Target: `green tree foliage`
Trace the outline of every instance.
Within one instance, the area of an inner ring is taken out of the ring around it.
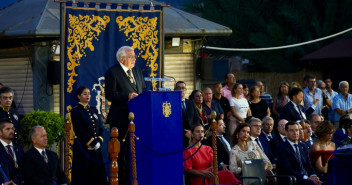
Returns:
[[[65,139],[64,120],[59,114],[50,111],[50,112],[46,111],[36,110],[30,113],[25,115],[21,120],[21,135],[24,141],[24,144],[30,144],[31,142],[28,136],[30,129],[35,126],[43,126],[45,129],[47,133],[48,141],[48,145],[51,145],[57,142],[61,141]]]
[[[234,33],[230,37],[210,40],[207,45],[231,48],[259,48],[281,46],[294,44],[312,40],[330,35],[352,27],[352,13],[349,9],[352,5],[352,0],[253,0],[198,0],[186,6],[186,10],[212,21],[230,27]],[[303,46],[286,49],[255,52],[220,52],[221,55],[236,55],[241,56],[250,60],[252,64],[252,70],[257,71],[291,72],[299,69],[296,62],[298,59],[332,42],[337,39],[351,37],[352,33],[350,32],[341,36],[307,45]],[[213,51],[206,51],[210,53],[217,53]]]

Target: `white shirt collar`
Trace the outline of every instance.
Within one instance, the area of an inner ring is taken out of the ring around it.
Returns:
[[[120,62],[119,63],[125,72],[126,74],[129,69]]]
[[[287,140],[293,148],[296,153],[296,147],[293,145],[296,144],[298,145],[298,140],[297,143],[295,143],[291,141],[288,139]]]
[[[34,147],[41,155],[43,150],[44,151],[46,150],[44,149],[40,149],[36,147]]]
[[[10,145],[13,149],[13,145],[11,141],[10,143],[11,144],[7,144],[5,141],[4,142],[1,138],[0,141],[5,148],[7,145]]]

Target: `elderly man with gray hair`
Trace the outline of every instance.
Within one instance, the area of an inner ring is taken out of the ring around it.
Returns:
[[[352,96],[349,92],[349,83],[346,81],[342,81],[339,83],[339,87],[340,93],[334,97],[333,101],[333,105],[332,108],[335,112],[335,121],[337,121],[339,120],[341,116],[346,115],[348,114],[351,118],[352,116]]]
[[[250,128],[250,138],[251,140],[256,142],[261,149],[269,159],[273,165],[274,163],[275,165],[274,157],[269,142],[266,138],[259,137],[261,133],[262,127],[262,121],[258,118],[253,117],[249,120]]]
[[[273,132],[274,123],[274,119],[271,117],[267,116],[263,118],[262,123],[262,131],[259,137],[261,137],[267,139],[269,141],[273,139],[275,135]]]

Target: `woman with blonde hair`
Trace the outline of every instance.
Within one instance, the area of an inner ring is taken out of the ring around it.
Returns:
[[[247,117],[252,115],[249,106],[247,99],[246,99],[242,97],[243,93],[243,88],[242,84],[238,83],[235,83],[231,89],[232,97],[229,101],[231,113],[230,117],[229,126],[229,133],[231,137],[236,128],[238,124],[244,122]]]

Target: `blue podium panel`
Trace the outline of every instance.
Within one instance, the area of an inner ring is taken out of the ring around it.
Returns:
[[[139,185],[178,185],[183,184],[183,173],[182,132],[182,119],[181,96],[181,91],[145,91],[129,102],[129,111],[134,113],[135,117],[134,121],[136,130],[135,135],[140,138],[136,142],[137,181]]]

